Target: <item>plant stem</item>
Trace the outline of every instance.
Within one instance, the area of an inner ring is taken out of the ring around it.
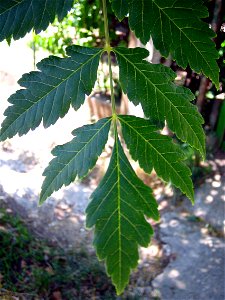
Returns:
[[[106,48],[109,48],[110,46],[109,31],[108,24],[107,9],[106,0],[102,0],[103,5],[103,9],[104,23],[105,36],[106,42]]]
[[[116,110],[115,97],[114,93],[113,80],[112,75],[111,60],[111,56],[109,51],[108,53],[108,59],[109,69],[110,83],[111,99],[112,111],[113,117],[117,117]]]
[[[36,68],[36,48],[35,35],[35,31],[33,30],[32,35],[33,42],[32,40],[32,42],[33,46],[32,44],[33,54],[33,68],[35,72]]]
[[[108,24],[107,9],[106,0],[102,0],[103,6],[104,25],[105,33],[105,37],[106,41],[105,44],[105,50],[107,51],[108,57],[109,74],[110,80],[110,88],[111,96],[112,114],[114,119],[116,122],[117,117],[116,110],[115,97],[114,92],[113,81],[112,70],[111,51],[112,49],[110,45],[109,30]]]

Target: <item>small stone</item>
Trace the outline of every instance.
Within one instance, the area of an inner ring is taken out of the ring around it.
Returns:
[[[221,179],[221,175],[220,174],[216,174],[214,177],[214,178],[216,181],[220,181]]]
[[[152,288],[149,286],[150,287],[145,287],[145,291],[144,295],[146,296],[150,296],[151,292],[152,292]]]
[[[69,207],[66,203],[61,203],[57,205],[59,206],[58,207],[62,209],[62,210],[66,210],[70,208]]]
[[[145,288],[143,287],[137,287],[136,290],[137,295],[139,296],[143,296],[144,292],[145,292]]]

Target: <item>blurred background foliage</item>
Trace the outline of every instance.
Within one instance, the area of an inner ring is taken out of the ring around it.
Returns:
[[[46,31],[34,36],[30,45],[37,50],[40,48],[47,50],[53,54],[59,54],[65,57],[65,48],[73,44],[90,47],[104,47],[104,29],[103,14],[100,0],[78,0],[80,1],[75,1],[73,7],[66,17],[60,22],[56,19],[54,22]],[[112,11],[111,6],[108,6],[108,13],[110,32],[110,38],[113,46],[127,46],[128,40],[128,25],[126,20],[120,23],[115,17],[114,13]]]

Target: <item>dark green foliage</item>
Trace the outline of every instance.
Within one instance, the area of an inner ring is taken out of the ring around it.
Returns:
[[[112,8],[115,13],[115,14],[120,21],[128,14],[129,5],[128,4],[129,1],[125,0],[110,0],[112,4]]]
[[[188,143],[193,147],[200,151],[200,152],[204,158],[205,152],[205,145],[204,134],[202,128],[203,119],[198,112],[195,106],[189,102],[194,99],[194,95],[186,88],[175,85],[172,81],[175,79],[176,75],[171,69],[161,65],[153,65],[144,60],[148,55],[148,51],[141,48],[130,49],[122,48],[116,48],[115,51],[120,69],[120,82],[123,90],[128,96],[129,100],[133,102],[136,105],[141,103],[145,116],[150,118],[155,121],[162,121],[166,120],[170,129],[175,132],[178,137],[183,141]]]
[[[49,24],[53,22],[57,15],[59,20],[61,20],[65,17],[67,13],[71,8],[73,4],[74,0],[9,0],[1,0],[0,5],[0,41],[3,41],[4,39],[8,39],[12,36],[14,40],[21,38],[33,28],[37,33],[47,28]]]
[[[143,0],[139,1],[133,0],[127,0],[129,3],[129,21],[131,29],[135,31],[136,36],[145,44],[148,42],[151,36],[155,46],[166,58],[170,53],[178,64],[184,68],[189,64],[191,68],[198,73],[202,72],[214,82],[218,89],[219,85],[219,69],[216,60],[218,57],[218,53],[211,38],[215,37],[215,33],[211,30],[207,24],[199,19],[208,17],[208,12],[202,0],[177,0],[173,1],[169,0],[165,1],[159,0]]]
[[[132,157],[135,161],[139,161],[140,166],[148,173],[152,172],[152,167],[156,171],[157,175],[167,182],[171,182],[190,198],[191,201],[194,202],[193,185],[190,177],[191,173],[189,168],[181,161],[185,159],[184,153],[181,150],[179,146],[173,143],[171,138],[164,135],[160,135],[157,131],[158,129],[147,120],[146,120],[132,116],[119,116],[120,124],[121,122],[123,136]]]
[[[219,143],[222,144],[223,141],[225,136],[225,103],[224,101],[221,105],[221,110],[219,114],[219,116],[216,132],[219,139]]]
[[[145,215],[158,221],[159,217],[156,200],[153,198],[151,189],[148,187],[137,177],[124,153],[117,135],[115,138],[115,143],[110,163],[107,171],[99,186],[91,196],[91,202],[87,208],[87,227],[91,227],[95,225],[95,233],[94,244],[96,248],[98,256],[100,260],[106,260],[107,272],[111,277],[119,295],[123,291],[128,282],[131,269],[133,269],[137,266],[138,258],[138,245],[147,247],[150,241],[150,237],[153,233],[151,226],[146,220],[144,216]]]

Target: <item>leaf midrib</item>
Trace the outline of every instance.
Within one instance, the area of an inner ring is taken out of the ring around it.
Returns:
[[[145,142],[146,143],[152,148],[153,148],[158,155],[166,162],[168,166],[170,166],[179,177],[184,184],[185,185],[188,187],[188,191],[189,191],[191,196],[192,193],[189,188],[186,184],[185,182],[180,175],[173,167],[173,166],[168,163],[168,162],[160,152],[146,139],[133,127],[128,123],[119,117],[119,119],[132,129],[132,130],[136,132],[136,134],[142,138]],[[153,166],[154,164],[154,159],[153,161]]]
[[[202,146],[201,147],[201,142],[195,132],[191,126],[177,108],[173,103],[173,102],[168,99],[163,92],[161,92],[157,85],[156,85],[151,81],[149,79],[139,68],[137,68],[135,64],[129,60],[128,61],[127,57],[120,52],[116,52],[118,51],[115,49],[113,50],[120,55],[134,67],[149,83],[154,86],[155,90],[157,90],[167,101],[168,102],[172,105],[181,117],[185,122],[190,129],[190,130],[194,135],[197,139],[199,143],[202,155],[203,155],[204,152]],[[186,141],[187,140],[181,139],[184,141]],[[140,100],[139,102],[141,103]],[[196,148],[198,149],[197,146]],[[158,105],[157,106],[158,108]]]
[[[11,123],[9,125],[1,134],[1,135],[5,133],[8,129],[9,128],[21,117],[25,114],[31,109],[39,103],[46,97],[54,90],[58,89],[58,87],[66,81],[72,76],[76,73],[92,60],[98,55],[105,50],[101,49],[101,50],[97,52],[94,56],[90,56],[92,57],[87,60],[87,61],[74,71],[62,81],[57,85],[53,88],[47,93],[45,95],[38,99],[38,101],[32,103],[34,104],[30,106],[29,105],[28,109],[24,110],[22,114],[21,114]],[[40,71],[36,71],[34,72],[38,72],[42,73]],[[24,90],[30,90],[28,89],[30,88],[26,89]],[[26,98],[25,100],[27,100]],[[43,119],[43,116],[42,117]]]
[[[122,256],[121,237],[121,201],[120,196],[121,198],[120,191],[120,170],[119,155],[119,151],[118,142],[119,144],[117,132],[115,132],[115,136],[116,156],[117,164],[116,162],[117,170],[117,178],[118,176],[117,185],[117,189],[118,195],[117,199],[118,213],[118,237],[119,263],[118,261],[119,267],[119,282],[122,283],[122,275],[121,271],[122,267]]]

